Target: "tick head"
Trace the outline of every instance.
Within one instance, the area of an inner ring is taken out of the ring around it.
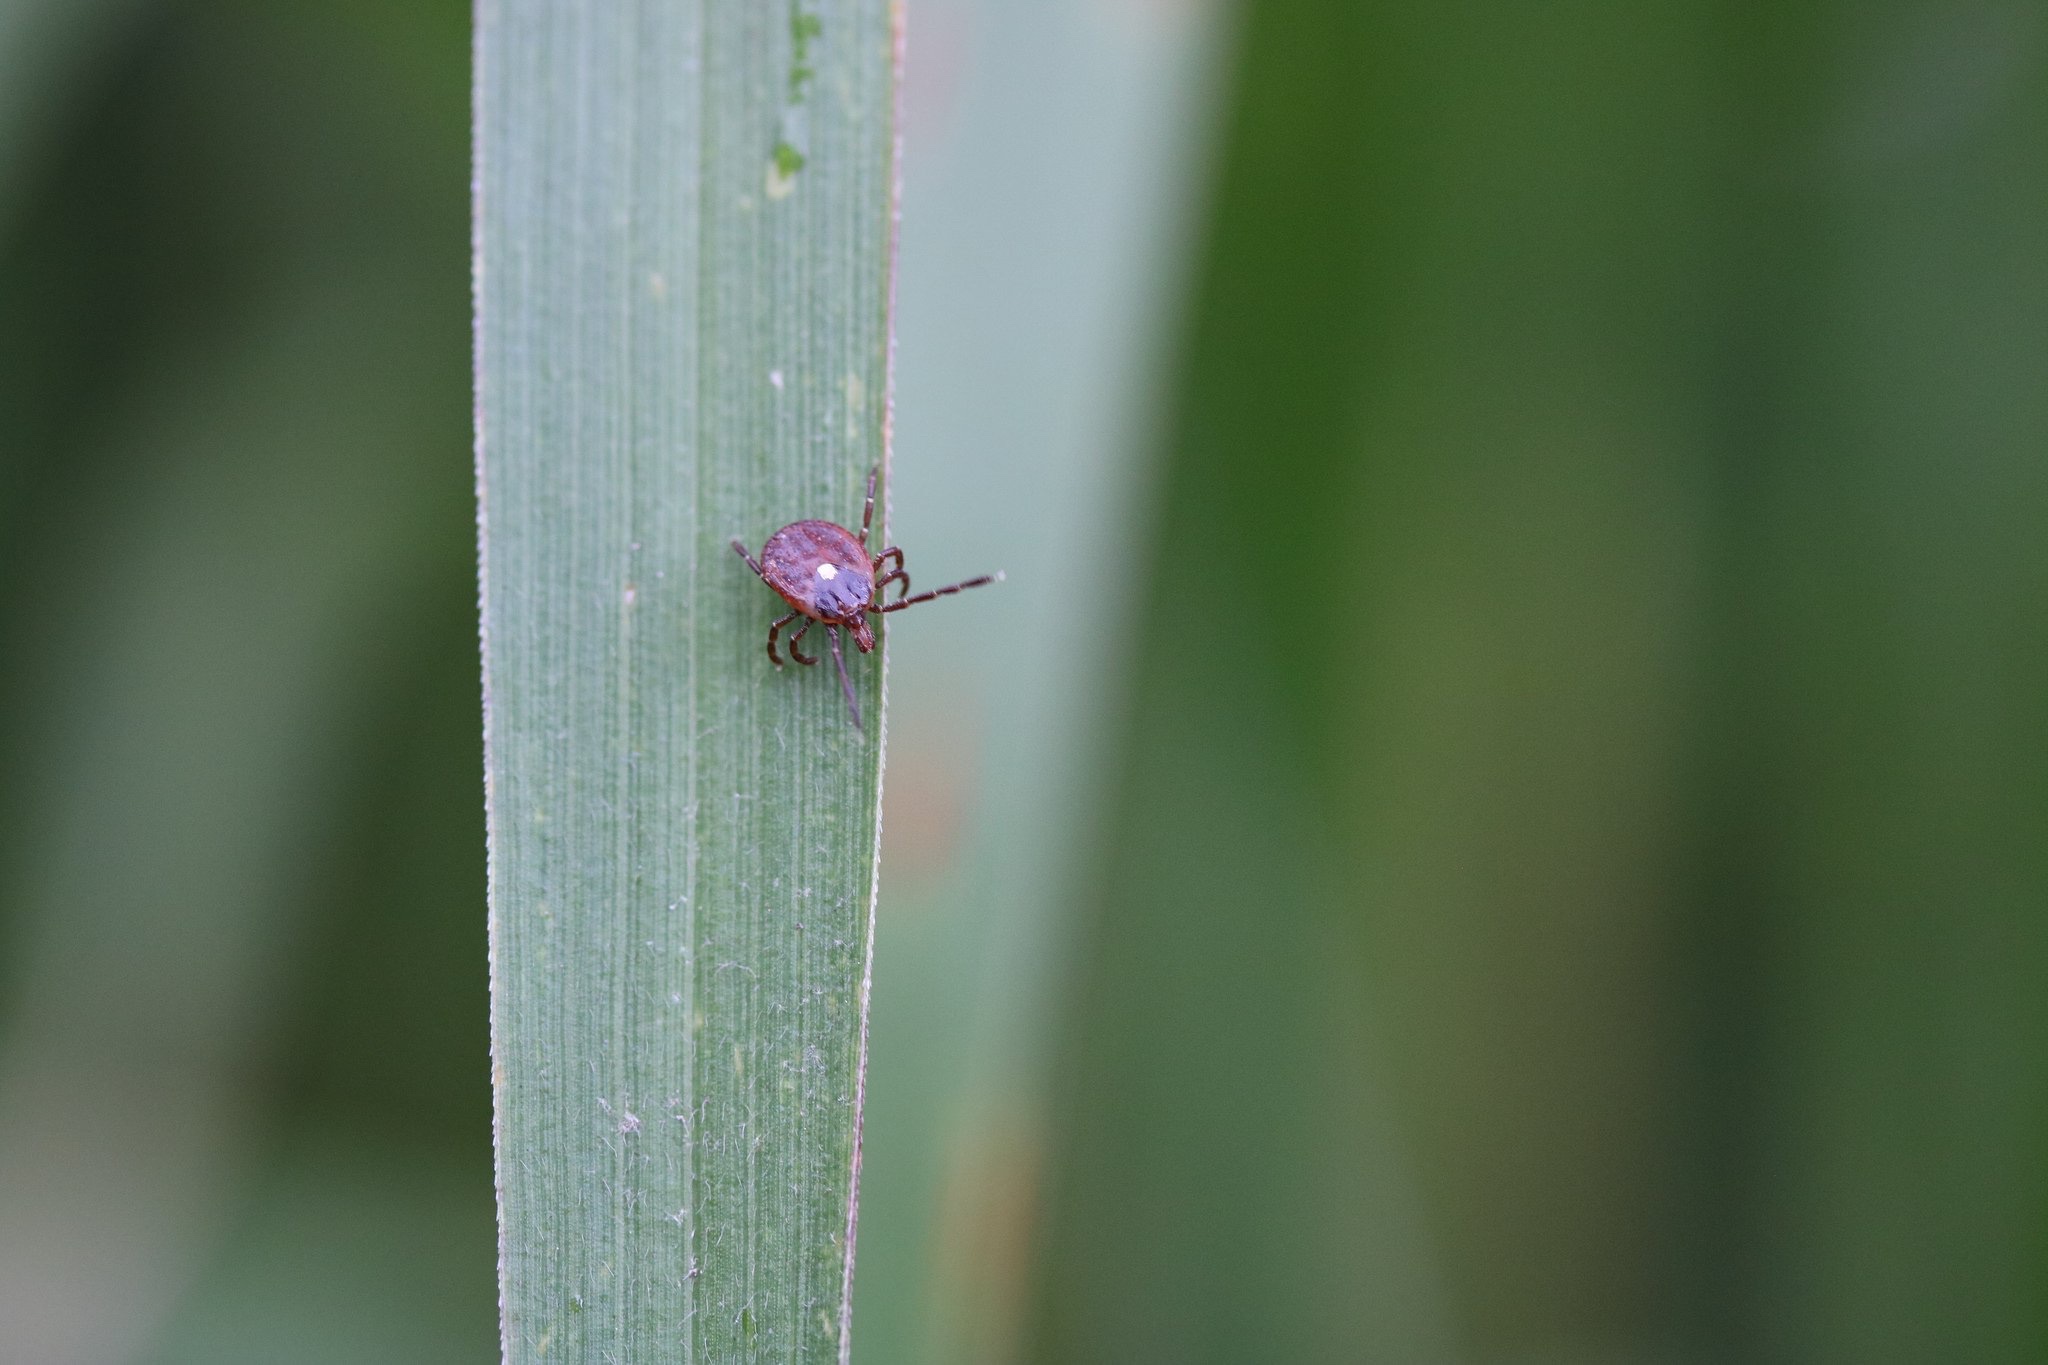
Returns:
[[[868,622],[863,618],[857,618],[852,622],[850,627],[856,644],[862,653],[872,652],[875,642],[873,632]]]

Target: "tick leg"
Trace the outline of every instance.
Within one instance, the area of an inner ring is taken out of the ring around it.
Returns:
[[[900,581],[899,600],[910,593],[910,580],[906,570],[903,550],[897,547],[887,547],[871,561],[871,571],[874,575],[874,602],[882,602],[884,586],[891,581]],[[895,568],[885,571],[884,567],[892,559]]]
[[[910,576],[900,567],[876,579],[874,586],[874,601],[879,602],[883,600],[885,587],[892,582],[900,583],[899,602],[910,594]]]
[[[871,468],[866,485],[866,496],[859,541],[861,545],[865,547],[869,532],[874,508],[874,496],[879,468],[879,463]]]
[[[733,538],[730,542],[731,546],[747,564],[750,569],[766,581],[761,565],[755,560],[746,547],[739,539]]]
[[[934,599],[1003,580],[1004,574],[997,572],[910,596],[905,596],[892,603],[870,609],[879,612],[893,612]]]
[[[844,664],[840,641],[840,631],[838,627],[828,627],[828,638],[846,703],[857,731],[863,729],[860,712]]]
[[[777,650],[777,634],[781,629],[800,616],[800,612],[793,610],[770,625],[767,640],[767,652],[772,661],[778,668],[783,665]]]
[[[803,665],[814,665],[819,661],[814,657],[803,654],[798,647],[798,643],[813,622],[811,618],[805,618],[803,624],[782,642],[793,659]]]

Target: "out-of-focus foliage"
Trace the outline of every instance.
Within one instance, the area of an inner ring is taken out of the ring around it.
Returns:
[[[2037,6],[1249,4],[1218,182],[1176,380],[1136,663],[1059,1087],[1031,1359],[1060,1360],[2038,1361],[2048,1275],[2048,461],[2048,29]]]
[[[468,384],[466,5],[249,3],[100,5],[87,34],[0,50],[0,86],[34,62],[47,106],[9,119],[0,261],[0,1323],[0,1358],[21,1362],[486,1360],[495,1337],[484,989]],[[75,18],[58,6],[11,6],[10,34],[54,34]]]

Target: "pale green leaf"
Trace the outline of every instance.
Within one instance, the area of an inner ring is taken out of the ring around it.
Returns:
[[[490,832],[493,1024],[506,1360],[659,1361],[845,1358],[880,780],[882,657],[848,654],[867,729],[849,723],[826,650],[821,667],[773,669],[762,645],[779,603],[728,547],[803,516],[854,522],[866,473],[885,453],[897,21],[884,0],[814,0],[778,7],[627,0],[604,6],[503,0],[478,7],[477,201],[478,407]]]

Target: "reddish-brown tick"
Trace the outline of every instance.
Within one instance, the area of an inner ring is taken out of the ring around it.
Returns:
[[[1003,579],[1000,572],[912,595],[902,549],[892,546],[871,557],[866,547],[872,519],[877,471],[871,469],[859,536],[823,520],[803,520],[784,526],[768,539],[757,562],[737,537],[730,543],[751,569],[793,609],[770,625],[766,648],[773,664],[782,666],[777,649],[778,632],[801,617],[804,622],[783,642],[796,662],[811,666],[819,661],[802,653],[797,644],[813,622],[824,624],[846,703],[856,729],[862,725],[859,711],[844,665],[839,636],[841,627],[851,631],[861,653],[871,652],[876,641],[866,615],[888,613]],[[895,601],[884,601],[885,588],[893,582],[902,585]]]

